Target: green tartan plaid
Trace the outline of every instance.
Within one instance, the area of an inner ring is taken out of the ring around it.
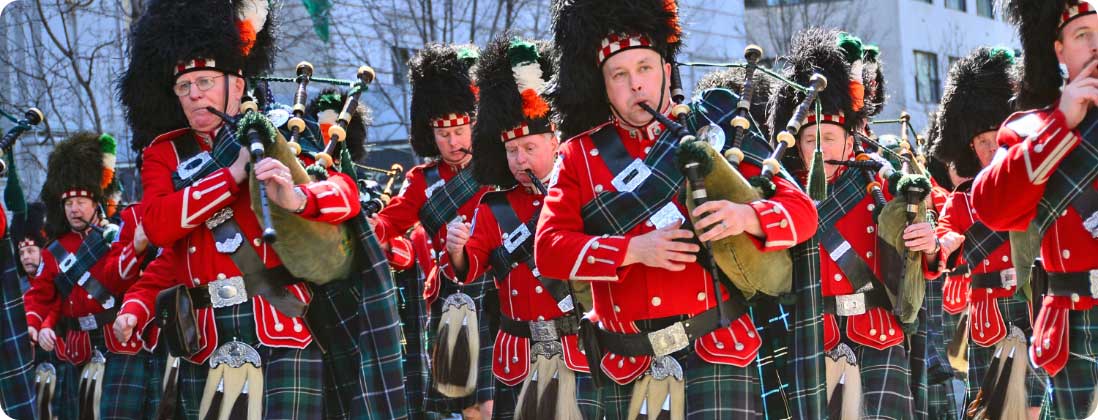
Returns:
[[[967,397],[970,402],[979,390],[989,369],[994,353],[995,347],[982,347],[970,341],[969,350],[969,380]],[[1028,302],[1011,297],[998,299],[999,308],[1008,327],[1012,325],[1021,328],[1028,340],[1032,333],[1029,320]],[[1027,407],[1041,407],[1045,399],[1047,379],[1047,374],[1042,370],[1033,369],[1031,365],[1027,364],[1026,382],[1027,402]]]
[[[1036,225],[1043,234],[1049,228],[1062,212],[1078,194],[1091,188],[1091,183],[1098,175],[1098,131],[1098,113],[1089,112],[1076,129],[1081,135],[1079,144],[1060,163],[1057,168],[1047,181],[1045,192],[1037,206],[1037,214],[1032,223]]]
[[[1052,377],[1053,401],[1056,419],[1079,419],[1090,418],[1098,406],[1095,405],[1094,394],[1098,386],[1098,364],[1095,360],[1098,356],[1098,308],[1083,311],[1069,311],[1069,346],[1070,354],[1066,366],[1057,375]]]
[[[911,372],[910,384],[913,401],[912,407],[916,418],[926,419],[929,407],[928,394],[927,364],[928,336],[928,322],[926,308],[926,301],[924,300],[923,307],[919,312],[917,318],[918,327],[915,334],[910,335],[909,340],[911,348],[909,354],[910,360],[909,364]]]
[[[153,419],[157,410],[162,392],[161,385],[165,361],[164,354],[154,355],[144,350],[135,355],[124,355],[107,352],[104,373],[100,411],[102,420],[120,420]]]
[[[427,415],[424,404],[429,383],[425,328],[427,324],[427,317],[426,302],[422,294],[423,274],[418,265],[395,274],[395,279],[398,285],[400,301],[400,312],[404,342],[403,351],[404,357],[405,389],[406,399],[408,403],[409,417],[415,419],[422,419]]]
[[[476,182],[470,170],[464,170],[446,182],[442,188],[434,191],[421,208],[418,214],[420,220],[426,232],[437,232],[457,215],[457,211],[481,189],[481,185]]]
[[[584,419],[596,419],[602,409],[597,399],[598,395],[589,374],[581,372],[575,372],[576,384],[576,397],[580,412]],[[499,419],[512,419],[516,410],[517,400],[522,388],[522,383],[512,386],[505,385],[497,380],[493,382],[495,387],[493,404],[492,417]]]
[[[826,396],[825,367],[823,357],[823,301],[821,287],[819,266],[820,260],[818,239],[814,236],[809,240],[790,249],[793,263],[793,284],[796,302],[793,306],[793,342],[791,363],[786,364],[789,370],[784,377],[792,378],[793,386],[790,395],[791,406],[793,417],[803,419],[826,417]]]
[[[477,389],[469,396],[462,398],[447,398],[436,391],[433,387],[429,387],[426,399],[426,410],[440,413],[459,412],[464,408],[472,406],[478,403],[493,400],[495,378],[492,372],[491,355],[496,335],[496,331],[489,327],[489,314],[485,309],[484,298],[487,294],[496,293],[493,279],[486,275],[473,282],[460,287],[460,291],[472,297],[477,306],[480,347],[478,359]],[[453,282],[443,278],[438,298],[433,303],[429,312],[430,322],[427,334],[428,355],[430,352],[441,320],[442,308],[445,298],[459,289]]]
[[[984,224],[977,220],[964,233],[965,238],[962,251],[966,261],[978,262],[983,260],[989,255],[1009,240],[1009,235],[1005,232],[999,232],[993,231]],[[954,271],[955,275],[960,275],[965,273]]]
[[[955,373],[948,361],[946,354],[946,338],[951,336],[944,334],[944,312],[942,308],[942,282],[944,278],[927,282],[927,291],[924,306],[927,313],[927,324],[928,338],[927,359],[931,361],[931,365],[937,365],[938,372],[949,376],[938,382],[934,383],[935,374],[929,374],[927,390],[927,419],[958,419],[957,402],[963,393],[956,389],[953,380]]]
[[[892,346],[884,350],[879,350],[855,344],[851,346],[857,357],[860,367],[862,386],[863,419],[902,420],[914,418],[910,379],[912,373],[908,365],[909,361],[906,350],[900,345]]]
[[[215,318],[221,345],[234,338],[257,348],[263,361],[264,391],[263,418],[267,420],[274,419],[321,419],[325,417],[324,402],[324,381],[323,356],[315,344],[304,349],[276,348],[258,345],[252,305],[250,300],[239,305],[215,309]],[[190,420],[197,419],[206,377],[208,373],[208,364],[198,365],[185,362],[180,364],[180,402],[183,417]]]
[[[756,419],[762,416],[762,402],[759,394],[760,384],[757,367],[753,365],[741,368],[735,366],[709,363],[702,360],[692,351],[680,351],[674,355],[683,367],[685,383],[685,418],[690,419]],[[612,420],[636,420],[627,418],[634,383],[620,385],[610,382],[596,391],[598,396],[597,400],[602,406],[602,411],[590,418]]]
[[[78,380],[79,369],[70,363],[60,361],[54,352],[47,352],[36,346],[34,350],[35,360],[35,367],[42,363],[49,363],[55,367],[57,378],[53,398],[51,404],[51,410],[54,416],[60,419],[78,418],[78,401],[76,396],[78,392]]]
[[[33,418],[36,399],[34,388],[34,354],[26,323],[24,306],[19,284],[19,278],[12,243],[6,234],[0,241],[0,283],[0,340],[0,405],[8,416],[15,418]]]

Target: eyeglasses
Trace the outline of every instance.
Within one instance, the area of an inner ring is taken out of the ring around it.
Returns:
[[[209,77],[201,77],[195,80],[193,83],[200,91],[204,92],[209,90],[215,86],[215,80],[225,76],[223,75],[219,76]],[[173,85],[173,90],[176,95],[182,97],[190,94],[191,90],[192,82],[182,82]]]

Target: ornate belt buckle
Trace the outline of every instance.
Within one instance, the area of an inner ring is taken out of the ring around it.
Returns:
[[[244,363],[249,363],[256,367],[263,367],[260,356],[256,349],[240,341],[233,340],[222,345],[217,348],[209,360],[211,370],[212,369],[223,363],[232,368],[238,368],[244,365]]]
[[[682,222],[686,220],[679,210],[673,202],[667,202],[661,209],[651,216],[650,220],[649,220],[656,229],[660,229],[664,227],[669,226],[677,222]]]
[[[532,321],[528,322],[531,333],[531,339],[536,342],[551,341],[559,340],[559,335],[554,321],[550,320],[546,321]]]
[[[866,311],[865,293],[857,293],[855,294],[835,296],[836,304],[836,315],[841,316],[851,316],[864,314]]]
[[[1013,287],[1017,285],[1017,274],[1015,268],[1010,268],[1000,271],[1000,276],[1003,289]]]
[[[1098,298],[1098,269],[1088,271],[1089,275],[1090,293],[1092,298]]]
[[[180,163],[177,169],[177,174],[181,180],[185,180],[192,177],[194,175],[209,162],[213,160],[212,155],[208,152],[202,152]]]
[[[623,171],[614,177],[611,183],[617,191],[626,192],[632,192],[648,178],[651,174],[651,170],[640,158],[635,158]]]
[[[504,235],[503,240],[503,245],[508,253],[512,253],[520,246],[531,236],[531,232],[526,224],[520,224],[516,229]]]
[[[678,322],[662,329],[648,333],[648,339],[653,349],[654,356],[659,357],[665,356],[685,348],[689,346],[690,342],[689,338],[682,323]]]
[[[1088,217],[1084,220],[1083,224],[1085,229],[1091,234],[1092,238],[1098,239],[1098,211],[1095,211]]]
[[[563,355],[563,347],[560,341],[545,341],[543,342],[536,342],[531,345],[531,359],[533,359],[537,356],[542,356],[547,359],[548,359],[556,355]]]
[[[208,229],[212,230],[234,216],[234,213],[231,207],[226,207],[214,213],[210,218],[205,221],[205,224]]]
[[[247,300],[247,294],[242,276],[235,276],[230,278],[217,280],[210,282],[207,286],[209,291],[211,306],[215,308],[227,307],[243,303]]]
[[[85,315],[77,318],[79,326],[82,331],[91,331],[97,329],[98,325],[94,315]]]

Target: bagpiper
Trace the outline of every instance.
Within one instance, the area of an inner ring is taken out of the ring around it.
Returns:
[[[906,331],[899,318],[893,314],[893,306],[904,304],[917,311],[921,303],[896,299],[894,286],[901,278],[884,279],[880,253],[897,250],[878,245],[878,226],[874,210],[884,204],[883,178],[876,173],[840,164],[862,154],[861,138],[867,112],[859,42],[837,31],[811,28],[795,34],[786,63],[784,75],[795,82],[806,85],[818,74],[826,79],[826,87],[817,97],[821,113],[810,112],[797,134],[796,153],[786,154],[785,167],[802,178],[809,189],[826,181],[827,198],[817,204],[819,216],[820,278],[825,303],[824,326],[824,345],[827,352],[829,408],[832,417],[913,418],[909,362],[905,344]],[[789,87],[782,87],[771,96],[769,123],[772,132],[783,130],[804,95]],[[923,222],[906,227],[902,235],[910,251],[932,251],[935,245],[931,224]],[[813,165],[821,179],[806,179]],[[905,320],[911,332],[915,313],[909,313],[911,319]],[[902,277],[900,273],[889,272],[891,276]],[[917,274],[921,282],[921,265]]]
[[[326,181],[302,181],[287,167],[298,163],[267,158],[253,162],[243,138],[253,137],[268,145],[285,144],[265,115],[241,108],[247,77],[259,75],[272,66],[275,15],[267,1],[205,2],[163,0],[149,3],[130,33],[131,59],[117,86],[134,136],[134,151],[141,151],[144,218],[148,239],[171,257],[174,276],[149,276],[138,281],[167,283],[126,295],[125,309],[144,326],[152,315],[162,327],[161,337],[171,354],[183,358],[178,375],[180,413],[186,418],[213,415],[237,418],[316,418],[371,414],[375,409],[349,395],[333,405],[328,391],[332,368],[362,370],[360,365],[328,367],[326,351],[357,350],[358,330],[352,327],[347,349],[331,347],[332,328],[347,323],[329,313],[334,310],[355,312],[357,308],[333,308],[327,288],[339,280],[321,285],[291,274],[286,262],[263,231],[274,228],[256,214],[279,214],[282,219],[337,227],[358,215],[360,208],[355,182],[343,173],[323,169]],[[403,405],[403,390],[394,385],[395,392]],[[378,399],[391,403],[392,395]]]
[[[472,135],[476,117],[476,86],[470,71],[480,53],[472,46],[428,44],[409,63],[412,88],[410,142],[417,156],[431,161],[412,168],[406,175],[401,191],[372,221],[379,240],[384,244],[414,228],[421,240],[412,242],[417,254],[426,278],[424,293],[429,315],[426,333],[431,362],[426,409],[435,412],[463,411],[467,417],[490,418],[494,387],[490,359],[495,332],[491,328],[489,315],[496,306],[491,289],[492,280],[485,276],[467,284],[447,275],[449,260],[446,254],[447,225],[456,224],[471,225],[475,208],[488,188],[480,185],[468,169],[472,156]]]
[[[745,309],[746,293],[762,294],[733,287],[706,257],[708,268],[698,262],[701,243],[736,237],[747,238],[753,251],[780,252],[810,237],[816,226],[812,201],[791,182],[775,176],[773,197],[740,203],[716,199],[687,211],[687,202],[677,196],[686,179],[674,159],[683,127],[666,125],[671,109],[672,61],[682,42],[676,3],[669,1],[599,1],[554,2],[554,44],[559,50],[558,82],[551,96],[565,138],[537,228],[534,260],[542,276],[591,284],[593,310],[582,325],[585,353],[593,375],[607,378],[596,394],[603,411],[596,416],[617,419],[651,416],[677,418],[755,418],[763,411],[755,359],[762,342],[752,318]],[[746,160],[737,166],[746,178],[759,175],[761,167]]]
[[[1012,98],[1018,111],[1003,122],[993,144],[974,143],[975,155],[968,154],[969,167],[975,166],[975,156],[982,165],[991,151],[995,153],[988,166],[978,173],[971,187],[970,205],[978,220],[994,231],[1009,231],[1015,270],[1030,270],[1035,319],[1028,355],[1031,362],[1051,375],[1055,417],[1067,419],[1092,418],[1096,413],[1094,394],[1098,377],[1094,358],[1098,338],[1092,333],[1094,305],[1098,300],[1098,258],[1098,205],[1098,138],[1091,133],[1095,121],[1093,88],[1098,81],[1094,56],[1095,42],[1092,35],[1098,28],[1094,3],[1071,0],[1048,1],[1014,0],[1006,2],[1006,17],[1017,26],[1023,49],[1022,71]],[[1031,264],[1032,255],[1021,261],[1031,243],[1034,251],[1039,247],[1039,261]],[[989,259],[988,263],[1001,267],[1001,262]],[[990,141],[990,135],[977,140]]]

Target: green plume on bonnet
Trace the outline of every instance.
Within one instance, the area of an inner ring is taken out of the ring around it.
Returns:
[[[863,57],[863,46],[862,42],[858,37],[846,32],[840,32],[838,36],[837,44],[839,48],[843,50],[845,58],[848,63],[853,63]]]
[[[537,47],[534,43],[522,40],[516,37],[512,39],[508,49],[508,57],[512,68],[523,64],[531,63],[535,63],[539,57]]]
[[[1016,55],[1014,50],[1004,46],[997,46],[990,49],[990,54],[993,56],[1002,56],[1006,57],[1011,64],[1014,64],[1016,59]]]

